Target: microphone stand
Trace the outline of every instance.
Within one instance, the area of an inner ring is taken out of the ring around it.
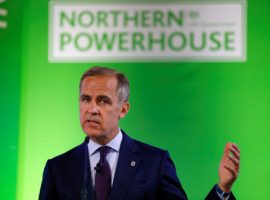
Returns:
[[[84,143],[85,156],[84,161],[84,170],[83,183],[83,187],[81,193],[81,200],[87,200],[87,198],[88,194],[86,184],[87,186],[87,176],[88,172],[87,174],[88,164],[89,164],[88,161],[88,147],[89,137],[86,137]]]

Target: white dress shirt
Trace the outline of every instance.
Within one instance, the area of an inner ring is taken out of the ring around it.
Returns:
[[[119,128],[119,131],[115,137],[108,143],[104,146],[107,146],[111,148],[106,157],[107,160],[109,164],[111,172],[111,186],[113,183],[114,177],[116,169],[118,159],[119,155],[120,146],[122,141],[123,136],[121,131]],[[93,188],[95,185],[95,176],[96,172],[95,168],[100,158],[100,154],[98,150],[98,148],[102,146],[102,145],[96,143],[92,140],[90,139],[88,144],[88,148],[90,159],[91,176]]]

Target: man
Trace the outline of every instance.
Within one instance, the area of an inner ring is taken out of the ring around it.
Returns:
[[[84,143],[65,153],[52,159],[48,160],[44,172],[39,198],[41,200],[108,200],[176,200],[186,200],[187,197],[176,174],[175,168],[173,163],[169,156],[168,152],[132,139],[122,130],[120,129],[118,124],[120,119],[125,117],[128,112],[130,106],[128,102],[129,94],[129,81],[124,75],[112,69],[101,67],[93,67],[85,72],[81,78],[80,87],[80,120],[81,126],[87,137]],[[238,175],[240,154],[239,150],[235,144],[227,143],[224,154],[220,164],[219,173],[220,178],[219,182],[210,192],[205,199],[210,200],[218,200],[222,199],[231,200],[236,199],[231,192],[231,188]]]

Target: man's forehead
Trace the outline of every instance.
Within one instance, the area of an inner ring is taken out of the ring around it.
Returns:
[[[92,91],[100,91],[115,92],[117,89],[117,81],[116,77],[112,76],[91,76],[85,78],[82,83],[81,92]]]

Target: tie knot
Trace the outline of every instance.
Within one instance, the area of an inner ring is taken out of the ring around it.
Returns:
[[[107,154],[111,148],[107,146],[103,146],[98,149],[98,150],[100,153],[100,160],[103,160],[101,161],[105,160]]]

